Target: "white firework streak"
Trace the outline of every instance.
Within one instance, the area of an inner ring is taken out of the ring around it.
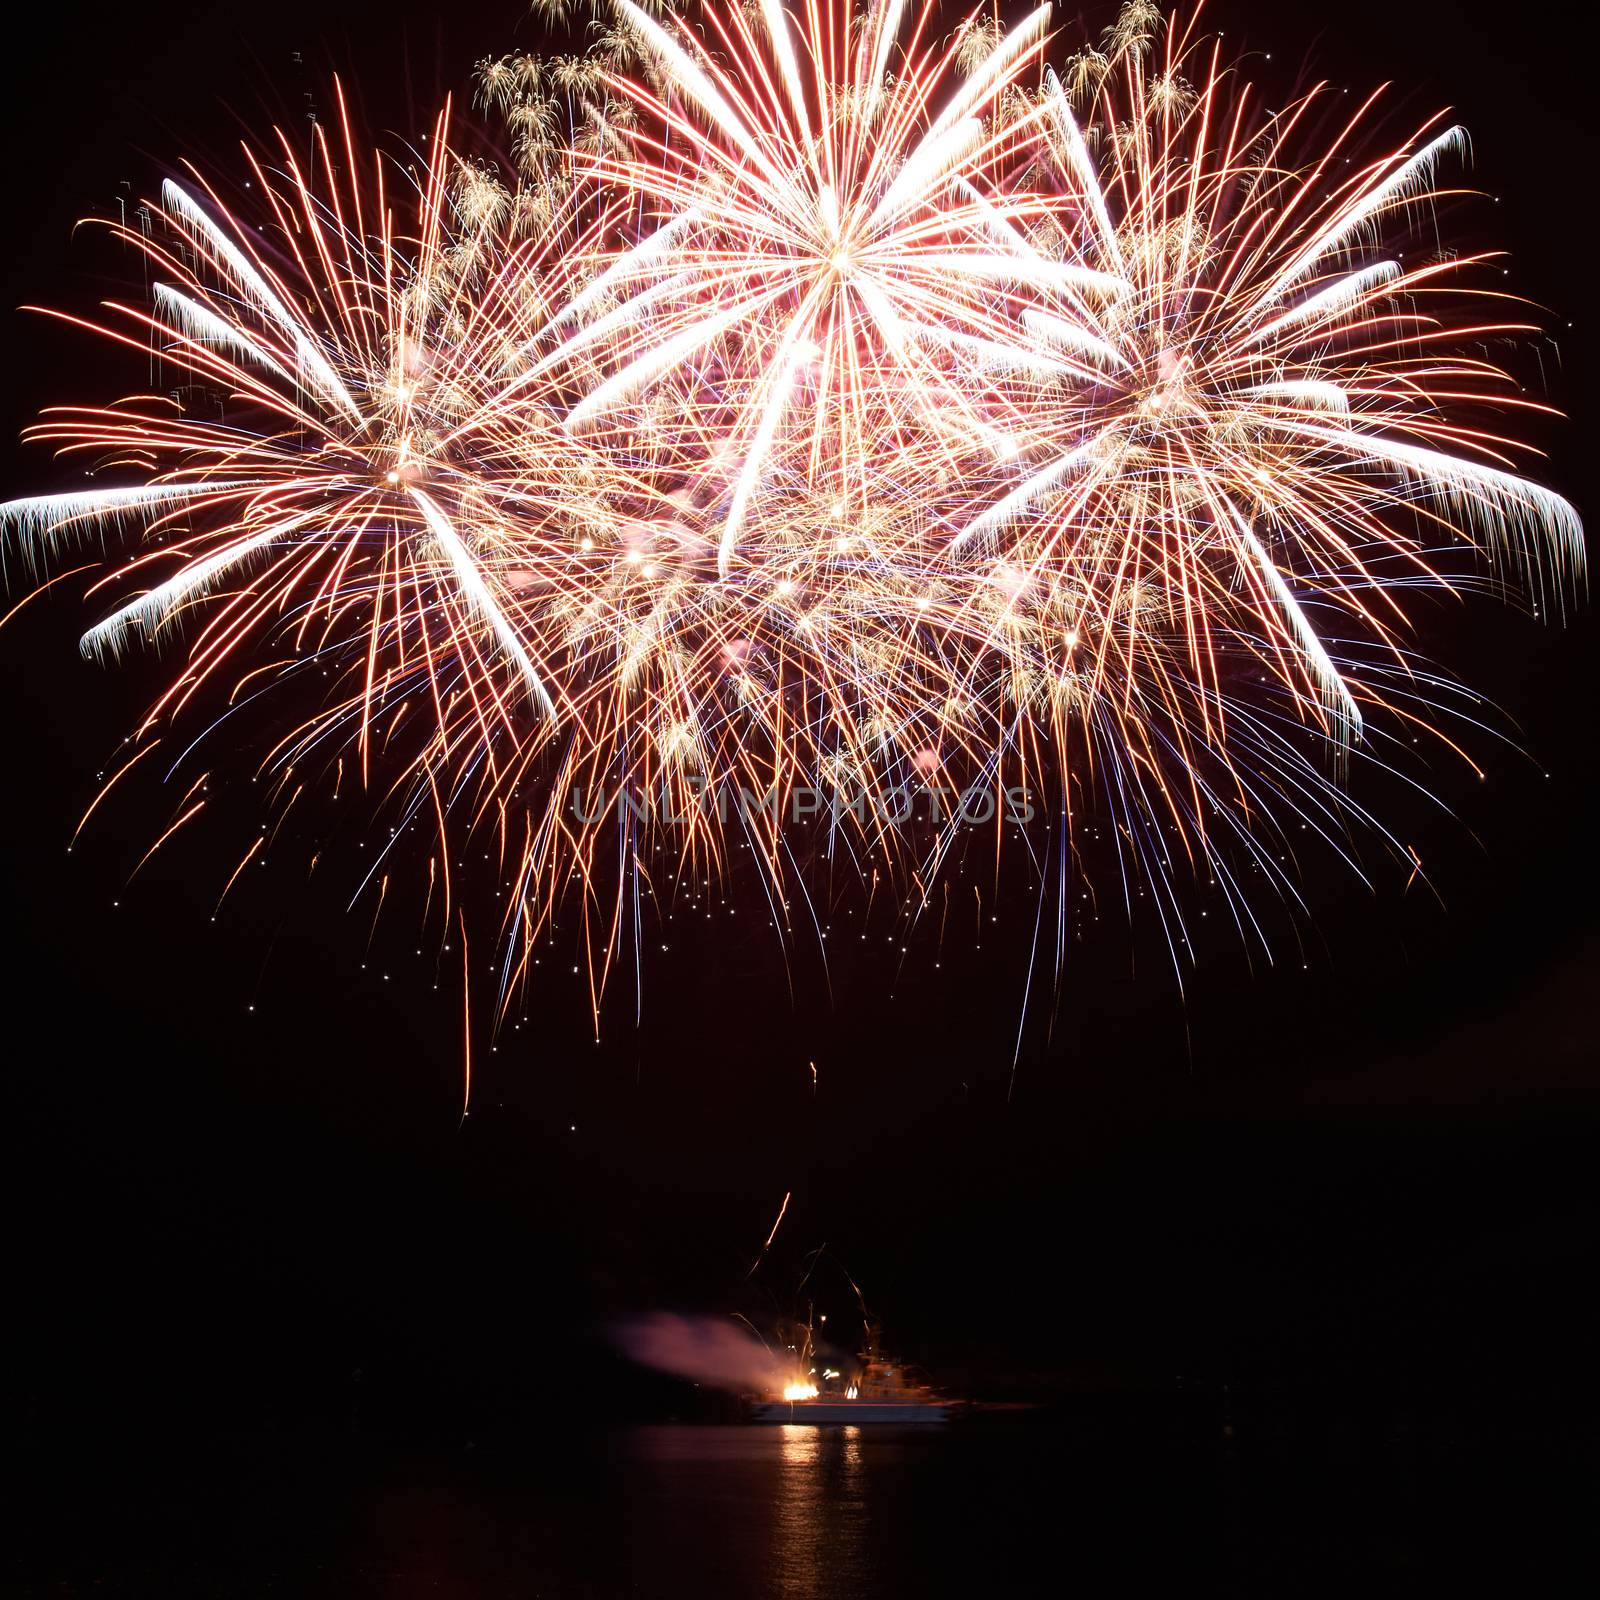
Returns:
[[[897,219],[904,211],[926,200],[948,175],[971,156],[984,138],[982,121],[972,118],[961,122],[940,136],[929,134],[908,159],[867,220],[867,228],[876,230]]]
[[[188,602],[207,596],[217,580],[239,567],[304,521],[298,518],[268,528],[189,565],[172,578],[119,609],[83,635],[79,645],[84,656],[99,661],[122,656],[132,627],[137,622],[148,639]]]
[[[698,103],[724,133],[760,170],[778,192],[792,190],[792,185],[772,162],[745,126],[743,121],[704,72],[665,30],[630,0],[615,0],[619,7],[663,68],[670,72],[675,82]]]
[[[1402,270],[1396,261],[1382,261],[1345,276],[1306,299],[1244,338],[1242,345],[1247,348],[1277,335],[1287,329],[1318,322],[1347,310],[1396,278]]]
[[[181,186],[169,179],[163,185],[163,199],[210,247],[229,270],[240,288],[292,341],[304,376],[360,425],[365,420],[363,413],[305,328],[240,249]]]
[[[780,74],[805,143],[810,148],[815,149],[807,105],[805,89],[790,33],[787,19],[779,0],[760,0],[764,22],[780,66]]]
[[[688,273],[681,273],[645,290],[626,303],[614,307],[572,333],[562,344],[549,351],[507,388],[506,395],[514,394],[529,382],[638,321],[642,311],[651,304],[683,292],[693,281]],[[524,346],[525,352],[538,344],[541,335],[537,335]],[[558,317],[556,323],[566,319]]]
[[[556,715],[555,705],[517,633],[497,603],[478,565],[443,513],[428,495],[414,488],[409,491],[441,550],[451,565],[459,592],[470,610],[491,629],[504,651],[516,665],[534,698],[552,720]]]
[[[1533,571],[1539,566],[1524,547],[1512,545],[1512,534],[1527,527],[1554,549],[1565,576],[1581,577],[1586,561],[1581,518],[1568,500],[1541,485],[1507,471],[1422,446],[1386,439],[1354,430],[1342,430],[1277,418],[1268,420],[1273,428],[1324,441],[1357,460],[1384,464],[1397,470],[1405,480],[1437,496],[1471,523],[1483,527]]]
[[[224,498],[261,486],[255,481],[210,481],[195,483],[148,484],[87,491],[74,491],[18,499],[0,504],[0,529],[13,528],[25,538],[24,552],[31,560],[39,540],[58,537],[62,530],[76,524],[100,524],[119,521],[144,510],[210,498]]]
[[[158,283],[153,286],[153,295],[158,311],[165,313],[169,326],[180,336],[221,351],[239,355],[258,363],[287,380],[292,375],[275,357],[252,340],[239,324],[211,310],[180,291],[166,284]]]
[[[1075,471],[1080,469],[1091,460],[1097,440],[1092,440],[1060,456],[963,528],[952,540],[949,547],[952,553],[971,543],[1001,530],[1018,519],[1038,498],[1054,489]]]
[[[1094,365],[1110,371],[1127,370],[1130,363],[1105,340],[1075,324],[1045,313],[1029,310],[1024,312],[1022,321],[1026,329],[1041,341],[1058,349],[1069,350],[1090,360]]]
[[[758,483],[768,453],[787,406],[801,366],[819,352],[803,334],[804,318],[798,316],[785,339],[785,348],[780,351],[769,397],[740,474],[721,537],[718,556],[718,575],[726,579],[749,501]]]
[[[869,89],[875,104],[883,97],[883,81],[889,55],[899,31],[904,0],[880,0],[876,7],[876,30],[872,64],[865,87]]]
[[[751,312],[748,304],[739,302],[692,325],[658,347],[649,350],[594,389],[572,408],[565,420],[567,428],[576,429],[630,396],[653,379],[712,342]]]
[[[1001,39],[987,57],[970,73],[966,82],[935,120],[928,135],[931,139],[987,101],[998,91],[1012,70],[1020,64],[1026,52],[1041,39],[1049,18],[1052,4],[1045,2]]]
[[[1251,563],[1286,616],[1295,640],[1320,691],[1324,705],[1330,715],[1335,736],[1342,745],[1360,741],[1363,731],[1363,720],[1357,704],[1309,619],[1246,517],[1229,500],[1225,502]]]
[[[700,221],[700,213],[693,207],[671,218],[625,254],[614,261],[583,290],[566,303],[550,320],[551,329],[580,316],[605,296],[613,285],[666,251],[680,234]]]
[[[1336,383],[1319,380],[1285,380],[1244,387],[1239,393],[1253,398],[1280,402],[1311,410],[1348,415],[1350,408],[1349,395]]]
[[[1084,138],[1070,107],[1066,93],[1052,69],[1047,69],[1046,81],[1052,95],[1051,102],[1073,172],[1083,193],[1089,202],[1102,247],[1120,275],[1126,272],[1126,266],[1098,175]]]
[[[1044,381],[1064,377],[1082,377],[1083,368],[1077,364],[1027,348],[933,326],[919,329],[919,337],[937,342],[971,357],[977,369],[984,372],[1017,374]]]
[[[1031,264],[1034,273],[1024,280],[1048,286],[1059,286],[1088,291],[1103,298],[1113,298],[1125,292],[1129,286],[1125,278],[1079,264],[1052,261],[1042,255],[993,204],[965,179],[958,176],[953,181],[953,187],[978,214],[995,239],[1017,257]]]
[[[1261,300],[1271,300],[1302,280],[1324,256],[1347,245],[1362,228],[1387,207],[1404,203],[1431,181],[1432,167],[1446,152],[1459,152],[1467,147],[1466,129],[1458,124],[1444,131],[1411,157],[1404,161],[1388,179],[1357,197],[1327,227],[1291,258],[1285,268],[1272,280]]]

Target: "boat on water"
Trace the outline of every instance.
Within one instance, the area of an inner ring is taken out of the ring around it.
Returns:
[[[832,1400],[819,1397],[814,1399],[752,1399],[749,1403],[749,1420],[754,1423],[816,1426],[831,1425],[851,1426],[869,1424],[941,1425],[948,1421],[951,1408],[948,1402],[937,1400],[881,1401],[866,1397]]]
[[[793,1348],[797,1358],[795,1374],[779,1393],[746,1396],[746,1415],[755,1423],[801,1425],[846,1425],[879,1424],[936,1425],[947,1422],[954,1406],[909,1374],[903,1364],[880,1353],[876,1325],[867,1324],[867,1346],[854,1360],[834,1365],[819,1355],[810,1323],[803,1326],[803,1339]]]

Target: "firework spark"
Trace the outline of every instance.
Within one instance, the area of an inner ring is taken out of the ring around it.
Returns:
[[[648,912],[652,850],[670,849],[678,876],[704,883],[748,844],[781,928],[808,875],[783,822],[802,789],[842,798],[823,819],[830,849],[905,869],[915,920],[960,829],[948,810],[930,839],[898,825],[897,794],[980,783],[1042,795],[1064,875],[1085,798],[1114,812],[1124,883],[1151,884],[1179,948],[1181,860],[1220,882],[1244,931],[1254,924],[1233,855],[1294,894],[1267,836],[1290,817],[1352,854],[1344,761],[1425,716],[1403,599],[1415,587],[1521,582],[1547,613],[1582,572],[1582,529],[1570,504],[1522,473],[1514,419],[1541,407],[1478,351],[1524,329],[1483,286],[1486,260],[1417,245],[1418,220],[1437,216],[1467,141],[1441,118],[1376,149],[1374,100],[1321,138],[1323,89],[1269,112],[1200,26],[1131,4],[1105,40],[1052,68],[1047,7],[1005,32],[980,12],[935,41],[935,12],[880,0],[858,16],[833,0],[709,9],[697,30],[623,1],[590,57],[482,63],[480,96],[508,125],[512,170],[460,152],[446,114],[420,156],[365,157],[340,99],[333,129],[250,158],[247,214],[191,171],[165,184],[149,231],[111,228],[151,266],[149,301],[75,321],[182,376],[169,395],[48,411],[33,434],[115,484],[9,502],[0,523],[36,563],[86,534],[139,536],[83,649],[108,660],[145,641],[183,657],[141,735],[270,682],[299,707],[297,725],[262,755],[280,796],[353,765],[374,799],[435,827],[445,927],[459,925],[449,866],[460,840],[487,829],[505,866],[500,1008],[531,979],[535,945],[562,904],[578,901],[594,1006]]]

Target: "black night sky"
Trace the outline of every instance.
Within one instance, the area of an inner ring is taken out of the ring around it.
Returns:
[[[595,1045],[583,991],[556,947],[522,1025],[477,1052],[472,1112],[462,1125],[459,987],[392,917],[367,949],[370,907],[346,911],[359,867],[336,851],[308,878],[309,822],[211,919],[219,887],[261,814],[247,749],[220,750],[212,814],[127,880],[172,807],[151,781],[105,806],[69,856],[66,845],[119,741],[164,679],[159,660],[108,672],[79,659],[82,582],[65,581],[0,629],[6,719],[4,812],[8,1353],[3,1404],[24,1476],[65,1484],[64,1440],[362,1430],[450,1451],[583,1407],[616,1417],[663,1415],[691,1401],[620,1364],[602,1334],[613,1315],[657,1305],[719,1311],[783,1302],[803,1252],[827,1244],[907,1351],[951,1388],[999,1400],[1300,1393],[1317,1417],[1390,1398],[1514,1437],[1527,1418],[1593,1419],[1600,1105],[1593,1013],[1600,972],[1593,878],[1594,618],[1586,597],[1563,629],[1481,599],[1425,610],[1424,643],[1504,712],[1472,748],[1487,776],[1438,760],[1426,774],[1442,808],[1371,783],[1357,794],[1422,855],[1438,898],[1371,849],[1372,888],[1314,856],[1304,879],[1311,916],[1273,922],[1274,966],[1218,935],[1179,989],[1152,929],[1107,913],[1073,952],[1054,1007],[1036,996],[1014,1068],[1032,902],[1006,890],[945,941],[891,947],[879,929],[823,969],[804,948],[788,969],[759,912],[672,927],[645,967],[643,1023],[619,983]],[[102,6],[44,7],[7,53],[4,494],[66,486],[46,451],[15,442],[42,404],[119,392],[138,378],[86,340],[10,308],[35,301],[86,310],[116,282],[117,258],[71,225],[154,186],[179,156],[225,162],[237,136],[324,104],[332,70],[356,79],[368,124],[414,134],[481,55],[540,43],[516,5]],[[1290,9],[1223,0],[1211,20],[1274,53],[1256,72],[1286,94],[1302,58],[1336,83],[1394,82],[1393,120],[1451,103],[1473,134],[1473,178],[1491,196],[1460,211],[1466,242],[1506,244],[1512,279],[1553,332],[1523,359],[1568,419],[1542,429],[1551,481],[1595,523],[1591,62],[1510,7],[1420,0]],[[746,1273],[788,1191],[789,1213],[754,1284]]]

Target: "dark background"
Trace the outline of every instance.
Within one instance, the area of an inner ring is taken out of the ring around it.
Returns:
[[[127,882],[175,797],[130,780],[68,855],[67,842],[117,744],[163,680],[157,660],[107,672],[80,661],[81,587],[67,581],[0,630],[6,720],[3,849],[8,1316],[3,1406],[21,1436],[355,1427],[451,1442],[519,1429],[559,1408],[638,1416],[691,1405],[693,1397],[625,1372],[601,1333],[612,1315],[639,1308],[789,1305],[802,1252],[825,1243],[887,1320],[890,1336],[950,1387],[993,1396],[1250,1392],[1381,1395],[1480,1415],[1590,1416],[1600,1097],[1591,1022],[1600,961],[1592,886],[1593,622],[1585,601],[1564,630],[1482,600],[1428,612],[1424,642],[1505,709],[1473,749],[1487,776],[1441,761],[1425,772],[1443,810],[1372,787],[1356,789],[1423,857],[1440,902],[1372,849],[1372,889],[1310,857],[1307,920],[1273,919],[1274,965],[1217,938],[1180,991],[1150,929],[1107,914],[1069,962],[1048,1039],[1038,1000],[1013,1073],[1032,902],[1003,891],[979,950],[971,928],[908,952],[835,959],[831,992],[803,952],[789,981],[744,884],[745,925],[679,932],[646,964],[643,1024],[619,984],[597,1047],[577,980],[552,976],[494,1055],[479,1036],[472,1113],[462,1124],[459,992],[395,917],[366,951],[370,906],[345,911],[360,870],[353,855],[305,874],[313,833],[294,832],[212,922],[216,894],[261,814],[246,751],[222,749],[212,813]],[[140,377],[70,333],[8,309],[29,301],[86,309],[112,283],[118,262],[71,225],[113,207],[122,180],[146,194],[181,154],[226,167],[236,134],[326,104],[330,69],[355,78],[372,127],[415,136],[477,57],[539,40],[515,6],[156,4],[43,7],[8,50],[1,436],[7,450],[41,404],[136,388]],[[1460,213],[1460,232],[1510,247],[1512,279],[1560,337],[1531,343],[1527,366],[1571,420],[1549,429],[1548,480],[1593,514],[1591,64],[1499,6],[1353,0],[1337,13],[1230,2],[1212,20],[1274,52],[1258,75],[1287,93],[1300,58],[1355,90],[1392,78],[1395,133],[1450,103],[1474,133],[1474,178],[1492,196]],[[18,448],[3,468],[7,495],[67,484],[44,450]],[[744,1278],[788,1190],[794,1197],[767,1264]]]

